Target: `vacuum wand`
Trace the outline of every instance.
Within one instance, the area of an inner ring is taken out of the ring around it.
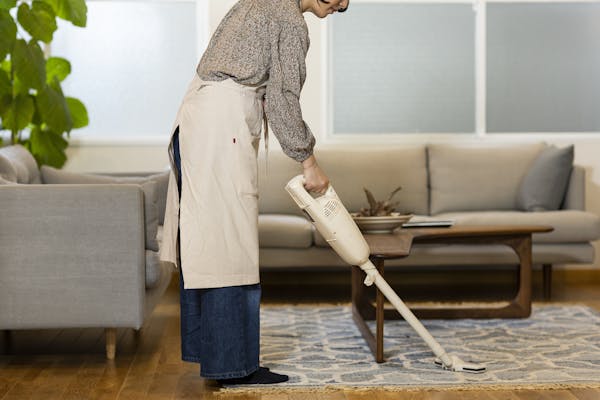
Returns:
[[[436,357],[435,364],[447,370],[475,373],[483,373],[486,369],[483,365],[467,363],[455,356],[448,355],[439,343],[433,337],[383,278],[369,259],[370,251],[369,247],[356,224],[344,206],[331,185],[328,188],[324,195],[314,198],[304,188],[304,175],[298,175],[288,182],[285,189],[337,254],[348,264],[359,266],[366,274],[364,285],[371,286],[374,282],[376,286],[431,349]]]

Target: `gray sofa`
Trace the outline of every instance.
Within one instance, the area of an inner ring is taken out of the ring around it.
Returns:
[[[141,329],[170,282],[172,272],[170,266],[159,264],[156,237],[157,228],[164,215],[164,199],[166,195],[166,174],[127,178],[60,173],[50,168],[40,171],[30,153],[21,146],[0,147],[0,330],[102,327],[106,329],[107,358],[115,358],[116,327]],[[64,184],[43,184],[43,178],[62,180]],[[93,184],[76,183],[84,178]]]
[[[414,220],[453,220],[458,224],[533,224],[554,226],[553,233],[533,235],[533,264],[545,265],[548,279],[552,264],[588,264],[594,261],[594,249],[591,242],[600,238],[600,217],[585,210],[585,171],[581,166],[564,165],[560,168],[567,168],[563,187],[553,187],[551,182],[535,182],[536,176],[530,173],[535,165],[544,172],[552,172],[554,167],[540,164],[541,155],[550,149],[543,142],[513,145],[455,145],[439,144],[431,145],[347,146],[321,147],[316,150],[317,160],[328,175],[338,195],[350,211],[357,211],[368,204],[362,187],[370,189],[377,199],[385,199],[391,191],[400,185],[404,188],[394,197],[400,202],[399,211],[415,214]],[[269,155],[267,173],[262,153],[259,165],[259,196],[260,264],[262,269],[347,267],[305,218],[283,188],[290,178],[301,173],[300,166],[281,153],[273,151]],[[408,258],[385,262],[390,267],[417,266],[509,265],[518,263],[515,254],[506,246],[448,246],[416,245]],[[519,199],[531,188],[560,190],[557,210],[527,211],[520,208]]]
[[[166,174],[129,178],[74,174],[45,167],[40,171],[27,151],[19,146],[0,148],[0,329],[107,327],[107,357],[114,357],[114,329],[119,326],[140,329],[169,284],[173,271],[170,266],[158,262],[156,250],[160,240],[166,190]],[[540,265],[593,263],[594,249],[591,242],[600,238],[600,217],[585,211],[585,174],[583,168],[570,166],[557,210],[525,211],[518,205],[524,182],[531,182],[530,172],[547,147],[542,143],[499,146],[403,145],[347,147],[319,147],[316,151],[319,162],[330,178],[339,196],[350,211],[356,211],[367,204],[362,187],[370,189],[377,199],[384,198],[400,184],[403,188],[396,197],[400,202],[399,211],[413,213],[416,219],[452,219],[458,224],[532,224],[553,225],[553,233],[533,235],[533,262]],[[267,164],[260,152],[259,207],[260,265],[262,270],[311,269],[348,268],[313,228],[283,188],[290,178],[302,172],[298,163],[279,152],[271,151]],[[518,264],[514,252],[500,246],[458,246],[416,245],[409,258],[386,262],[387,267],[421,266],[502,265]]]

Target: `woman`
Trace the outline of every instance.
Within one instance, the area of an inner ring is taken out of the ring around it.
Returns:
[[[302,164],[307,190],[323,194],[329,182],[313,154],[314,137],[302,118],[299,97],[305,78],[305,59],[309,44],[307,25],[301,13],[310,12],[321,18],[346,9],[349,0],[239,0],[221,21],[202,57],[177,115],[169,148],[172,170],[170,178],[161,254],[161,259],[180,266],[182,360],[201,363],[201,376],[227,384],[266,384],[286,381],[288,377],[259,366],[259,312],[260,292],[258,262],[257,152],[263,121],[267,140],[266,117],[286,155]]]

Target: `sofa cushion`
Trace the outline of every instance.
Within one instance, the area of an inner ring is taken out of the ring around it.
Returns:
[[[17,185],[17,183],[13,181],[7,180],[0,176],[0,185]]]
[[[325,248],[331,247],[330,245],[319,232],[315,229],[314,234],[314,240],[315,246],[320,247],[327,247]]]
[[[400,203],[397,211],[426,214],[428,210],[427,172],[425,146],[408,146],[392,145],[394,146],[321,147],[314,152],[318,163],[330,180],[338,195],[349,211],[357,211],[368,204],[363,188],[369,189],[377,200],[384,199],[399,185],[404,188],[395,195],[394,200]],[[273,213],[303,215],[284,188],[287,182],[294,176],[302,173],[301,165],[280,152],[270,152],[268,163],[269,167],[268,176],[265,172],[264,154],[261,154],[259,185],[259,209],[261,213]]]
[[[103,183],[99,181],[102,181],[109,183],[116,181],[120,183],[140,183],[152,180],[157,183],[157,204],[159,220],[159,224],[162,225],[164,221],[164,218],[168,188],[168,182],[170,173],[170,170],[150,175],[143,173],[137,173],[133,174],[123,173],[95,174],[89,176],[98,181],[93,183]]]
[[[166,172],[158,173],[153,175],[147,176],[147,179],[150,179],[156,182],[157,186],[157,209],[158,213],[159,223],[161,225],[163,224],[164,220],[167,198],[168,187],[168,183],[170,171],[164,171]]]
[[[424,145],[412,146],[401,146],[342,148],[322,149],[317,152],[317,160],[330,179],[338,195],[347,209],[351,212],[359,211],[362,207],[368,207],[368,202],[363,188],[369,189],[377,200],[386,200],[393,190],[399,186],[403,188],[393,197],[393,201],[399,201],[396,211],[404,213],[428,214],[428,199],[426,149]]]
[[[157,286],[160,281],[161,273],[161,265],[158,252],[149,250],[146,250],[145,255],[145,261],[146,259],[145,267],[145,289],[151,289]]]
[[[37,184],[41,183],[40,173],[35,159],[27,149],[19,144],[17,145],[13,145],[0,148],[0,155],[11,164],[16,175],[16,182],[26,184]],[[12,178],[5,177],[6,180],[12,180]]]
[[[258,180],[259,194],[259,214],[288,214],[302,216],[303,214],[296,204],[285,190],[284,187],[291,178],[302,173],[302,169],[301,164],[285,155],[282,151],[275,151],[271,150],[266,161],[264,152],[257,153],[259,158],[258,162],[259,176]]]
[[[516,200],[519,187],[529,167],[545,145],[541,143],[534,144],[502,145],[482,146],[478,145],[462,146],[440,144],[428,145],[428,152],[431,204],[431,215],[451,211],[506,210],[517,210]]]
[[[156,251],[160,250],[157,239],[157,232],[159,220],[157,202],[157,185],[155,181],[150,180],[139,184],[144,196],[144,207],[145,241],[146,249]]]
[[[17,173],[14,168],[13,164],[0,153],[0,180],[7,182],[17,182]]]
[[[542,150],[530,167],[520,185],[517,197],[517,205],[518,209],[526,211],[546,211],[559,209],[564,197],[573,165],[574,151],[574,145],[563,148],[558,148],[554,146],[549,146]]]
[[[313,228],[310,222],[306,218],[293,215],[269,214],[259,214],[259,239],[260,247],[267,248],[307,248],[311,246],[313,241],[312,234]]]
[[[45,184],[138,184],[144,193],[145,244],[147,249],[157,251],[159,250],[157,239],[156,240],[159,218],[157,204],[157,183],[152,179],[142,179],[138,177],[131,179],[123,177],[115,177],[76,173],[61,170],[47,166],[42,166],[41,173]]]
[[[600,238],[600,217],[592,213],[578,210],[561,210],[559,211],[535,212],[505,211],[469,212],[443,213],[436,215],[436,219],[445,220],[454,220],[457,225],[509,225],[513,224],[520,225],[548,225],[554,227],[554,231],[547,233],[533,235],[533,243],[573,243],[594,241]]]

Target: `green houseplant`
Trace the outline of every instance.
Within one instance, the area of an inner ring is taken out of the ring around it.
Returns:
[[[75,98],[64,96],[60,83],[71,73],[71,66],[68,60],[58,57],[49,57],[45,55],[40,42],[49,45],[57,28],[56,17],[72,22],[76,26],[85,27],[87,19],[87,7],[84,0],[0,0],[0,131],[10,131],[10,142],[23,144],[33,154],[39,165],[46,164],[61,168],[65,162],[69,136],[72,129],[84,127],[88,124],[87,110],[81,101]]]

